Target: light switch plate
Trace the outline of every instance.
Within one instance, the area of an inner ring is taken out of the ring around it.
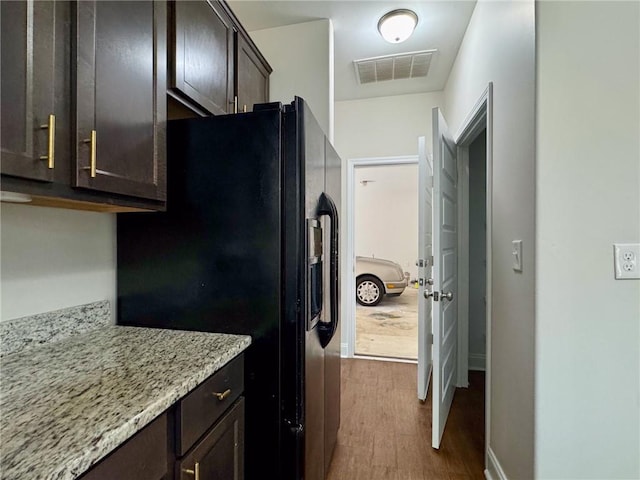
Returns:
[[[522,240],[513,240],[512,243],[512,254],[514,258],[513,263],[513,270],[518,272],[522,272],[523,268],[522,267]]]
[[[614,246],[614,259],[615,279],[640,279],[640,244],[636,243],[616,243]]]

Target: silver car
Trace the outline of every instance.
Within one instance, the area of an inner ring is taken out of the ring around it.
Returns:
[[[363,257],[356,257],[356,300],[360,305],[367,306],[374,306],[380,303],[385,294],[392,295],[398,295],[402,294],[407,285],[407,279],[400,265],[394,262],[382,259]]]

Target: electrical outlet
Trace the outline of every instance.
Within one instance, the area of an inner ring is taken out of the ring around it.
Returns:
[[[614,257],[615,279],[640,279],[640,266],[639,262],[640,256],[640,244],[614,244]]]

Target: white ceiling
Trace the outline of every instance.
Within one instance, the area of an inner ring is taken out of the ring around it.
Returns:
[[[334,28],[335,74],[335,101],[436,91],[443,90],[475,5],[475,1],[451,0],[445,1],[351,0],[259,0],[228,0],[229,4],[247,30],[252,31],[328,18],[332,20]],[[357,83],[353,60],[436,48],[438,52],[433,58],[429,73],[426,78],[396,80],[363,85]],[[409,8],[417,13],[419,20],[415,32],[408,40],[400,44],[390,44],[383,40],[377,30],[377,22],[384,13],[397,8]]]

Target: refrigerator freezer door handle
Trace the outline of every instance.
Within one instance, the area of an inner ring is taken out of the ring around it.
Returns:
[[[320,197],[317,216],[328,216],[331,223],[330,250],[330,307],[331,321],[327,323],[319,323],[320,342],[323,348],[327,346],[331,340],[338,326],[338,277],[339,273],[338,264],[339,247],[338,243],[339,235],[339,223],[337,207],[329,195],[322,193]]]

